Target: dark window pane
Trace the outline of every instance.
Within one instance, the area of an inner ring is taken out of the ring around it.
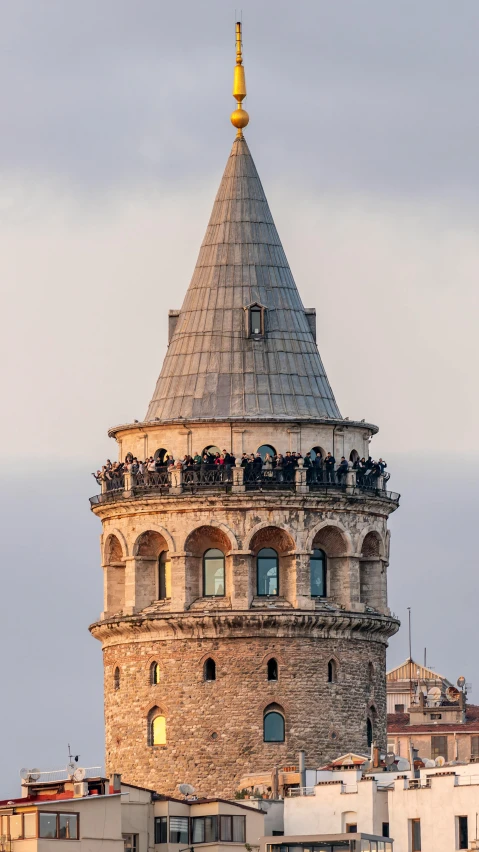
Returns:
[[[357,831],[357,824],[355,823],[350,823],[346,825],[346,832],[349,833],[356,833]]]
[[[270,445],[263,445],[259,447],[257,451],[261,456],[263,460],[264,461],[267,454],[268,454],[273,458],[276,454],[276,450]]]
[[[265,715],[264,720],[264,742],[283,742],[285,737],[284,734],[284,718],[280,713],[274,712],[270,712]]]
[[[205,681],[212,681],[216,680],[216,666],[215,662],[212,658],[208,658],[205,662],[204,667],[204,677]]]
[[[367,743],[369,748],[372,744],[373,740],[373,727],[371,719],[367,718]]]
[[[219,549],[211,549],[204,554],[204,596],[224,596],[225,592],[225,578],[224,555]]]
[[[155,820],[155,844],[167,843],[167,817],[156,817]]]
[[[405,705],[403,704],[396,704],[395,707],[395,712],[400,713],[404,713],[405,709]]]
[[[66,839],[78,839],[78,814],[73,814],[59,813],[59,837]]]
[[[245,821],[245,816],[233,816],[233,842],[239,842],[244,843],[246,842]]]
[[[471,757],[479,757],[479,736],[472,736],[471,739]]]
[[[468,820],[467,816],[458,816],[459,842],[459,849],[468,849]]]
[[[268,661],[267,666],[267,680],[274,681],[278,680],[278,665],[276,660],[273,658]]]
[[[170,817],[170,843],[188,844],[189,840],[188,835],[188,817]]]
[[[205,824],[204,832],[205,842],[216,842],[218,838],[217,835],[217,816],[209,816],[204,818],[204,826]]]
[[[447,761],[447,736],[431,736],[431,758],[435,759],[439,756],[443,756]]]
[[[321,550],[314,550],[313,555],[310,560],[311,582],[311,596],[316,597],[322,597],[326,596],[326,578],[325,569],[326,561],[324,552]]]
[[[57,834],[57,817],[56,813],[39,813],[39,838],[56,838]]]
[[[257,558],[257,591],[259,596],[274,595],[278,595],[279,591],[278,586],[278,554],[272,549],[266,548],[259,551]]]
[[[251,308],[250,311],[251,333],[254,334],[262,334],[261,323],[261,309],[257,308]]]
[[[420,819],[415,819],[411,821],[411,832],[412,848],[412,852],[421,852],[421,838]]]
[[[382,836],[385,837],[389,837],[389,822],[384,822],[382,825]]]

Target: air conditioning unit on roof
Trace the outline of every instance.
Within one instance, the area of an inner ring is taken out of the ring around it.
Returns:
[[[88,783],[89,782],[84,781],[80,782],[74,782],[73,788],[74,798],[78,798],[88,796],[89,792]]]

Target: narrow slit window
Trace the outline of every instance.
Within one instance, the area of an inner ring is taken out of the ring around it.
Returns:
[[[327,671],[328,679],[328,683],[332,683],[336,682],[337,678],[337,664],[332,658],[328,663]]]
[[[150,667],[150,682],[153,686],[159,684],[160,680],[160,667],[157,662],[153,662]]]
[[[278,681],[278,664],[276,659],[272,658],[267,662],[267,677],[268,681]]]
[[[119,667],[115,667],[114,678],[114,689],[119,691],[120,687],[120,671]]]
[[[212,658],[208,658],[204,664],[204,681],[216,681],[216,663]]]
[[[262,325],[263,327],[262,316],[262,312],[261,308],[257,306],[250,307],[250,333],[255,336],[263,334]]]

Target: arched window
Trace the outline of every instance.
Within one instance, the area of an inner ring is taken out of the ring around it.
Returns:
[[[264,712],[263,727],[263,736],[264,742],[269,742],[273,743],[278,742],[284,742],[285,738],[285,722],[283,710],[279,705],[273,704],[267,707]]]
[[[208,597],[225,596],[225,558],[223,552],[218,549],[210,549],[204,553],[203,562],[203,596]]]
[[[359,460],[359,454],[354,448],[350,453],[349,459],[353,464]]]
[[[216,681],[216,663],[212,658],[208,658],[204,663],[203,672],[205,681]]]
[[[268,681],[278,681],[278,664],[276,659],[272,658],[267,661],[267,677]]]
[[[327,669],[328,679],[328,683],[333,683],[337,681],[337,665],[335,660],[331,659],[328,663]]]
[[[162,551],[159,557],[158,564],[158,600],[163,600],[171,598],[171,562],[169,558],[168,551]]]
[[[373,726],[372,721],[370,717],[368,717],[367,720],[367,744],[370,748],[373,742]]]
[[[275,596],[279,594],[279,562],[277,552],[271,548],[262,548],[257,555],[257,592],[258,596]]]
[[[215,457],[220,451],[218,447],[214,445],[210,445],[206,447],[205,447],[202,452],[202,459],[205,455],[209,456],[212,463]]]
[[[326,455],[324,449],[319,446],[314,446],[310,451],[311,459],[314,461],[317,455],[324,459]]]
[[[325,597],[327,593],[326,588],[326,555],[322,549],[314,549],[313,554],[310,559],[310,577],[311,597]]]
[[[150,668],[150,683],[153,685],[159,684],[160,680],[160,668],[159,663],[155,661],[151,663]]]
[[[273,458],[276,454],[276,452],[275,448],[270,445],[261,445],[258,449],[257,451],[261,456],[264,462],[267,453],[268,454]]]
[[[153,746],[161,746],[166,745],[166,719],[157,708],[150,712],[148,724],[148,745]]]
[[[166,465],[167,459],[169,455],[168,451],[164,448],[160,448],[155,451],[154,458],[155,460],[159,460],[160,461],[162,465]]]
[[[116,667],[114,673],[114,689],[119,691],[120,687],[120,671],[119,667]]]

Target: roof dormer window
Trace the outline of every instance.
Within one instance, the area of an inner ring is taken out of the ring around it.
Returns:
[[[253,303],[245,307],[245,311],[247,323],[247,336],[254,339],[259,339],[265,337],[265,314],[266,310],[264,306],[258,303]]]

